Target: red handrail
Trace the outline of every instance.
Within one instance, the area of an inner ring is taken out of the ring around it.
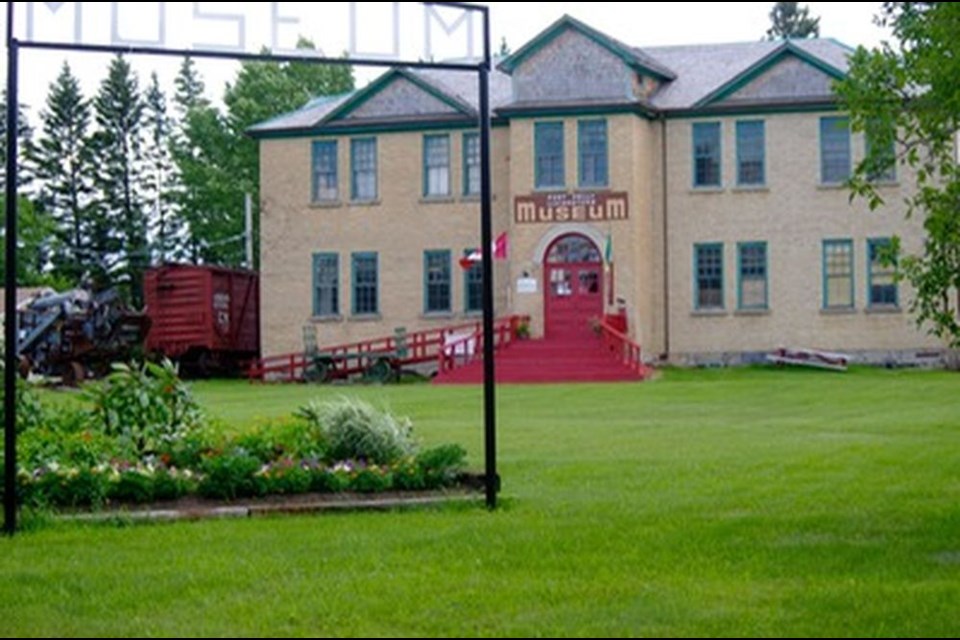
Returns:
[[[601,321],[600,325],[601,339],[604,350],[612,354],[623,364],[632,370],[642,375],[647,369],[642,360],[642,347],[636,342],[632,340],[625,334],[612,327],[607,321]]]
[[[439,354],[439,371],[444,373],[483,359],[484,345],[484,332],[481,326],[470,334],[463,334],[451,341],[445,343]],[[518,331],[520,324],[529,323],[529,316],[511,316],[511,317],[497,321],[494,328],[494,348],[502,348],[508,345],[517,338]]]
[[[389,357],[399,366],[426,363],[440,358],[442,362],[445,346],[449,346],[447,339],[450,334],[482,335],[482,323],[478,322],[425,330],[406,334],[405,342],[406,357],[396,357],[397,342],[396,335],[354,343],[318,349],[319,353],[331,360],[334,377],[342,378],[362,372],[381,357]],[[251,380],[263,380],[268,379],[291,382],[303,380],[308,363],[304,352],[299,352],[263,358],[251,365],[248,375]],[[506,341],[515,336],[517,328],[525,318],[513,316],[497,321],[498,342],[505,343],[504,336],[508,334]]]

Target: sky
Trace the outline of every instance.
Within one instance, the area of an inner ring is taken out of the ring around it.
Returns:
[[[159,38],[158,18],[161,4],[166,4],[164,41],[180,48],[186,41],[223,44],[243,37],[248,50],[255,50],[274,39],[281,46],[292,43],[303,30],[328,54],[336,55],[349,48],[350,25],[357,25],[358,50],[382,52],[394,48],[386,44],[393,41],[406,59],[423,58],[426,47],[423,10],[419,3],[402,2],[394,15],[391,3],[359,3],[351,22],[348,3],[82,3],[85,41],[110,39],[110,5],[118,5],[114,31],[124,38],[146,40]],[[647,2],[613,3],[558,2],[544,3],[489,2],[494,47],[504,39],[514,51],[566,13],[618,39],[635,46],[754,41],[761,39],[769,25],[770,2]],[[821,17],[821,34],[852,46],[877,46],[888,34],[872,22],[881,2],[810,2],[811,14]],[[20,63],[21,101],[31,107],[30,120],[36,125],[35,108],[41,105],[66,56],[62,52],[23,50]],[[26,5],[34,5],[36,33],[73,36],[69,28],[54,29],[54,18],[72,17],[75,3],[31,3],[17,2],[19,33],[26,35]],[[93,95],[105,73],[109,55],[70,52],[69,61],[87,96]],[[439,15],[453,35],[446,35],[435,18],[430,50],[439,58],[464,54],[468,43],[466,27],[455,28],[455,16]],[[203,60],[198,65],[211,99],[220,100],[225,83],[234,77],[237,67],[235,62]],[[154,70],[169,91],[180,60],[170,58],[132,57],[142,87]],[[378,69],[361,69],[356,76],[361,86],[383,71]],[[204,16],[219,12],[220,17],[201,19],[189,14],[191,5]],[[224,15],[232,10],[245,15],[242,36],[238,26],[241,19]],[[2,56],[2,78],[6,78],[6,56]],[[5,31],[5,16],[0,22]]]

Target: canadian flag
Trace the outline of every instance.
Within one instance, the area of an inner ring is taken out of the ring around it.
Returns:
[[[492,243],[492,252],[495,260],[508,260],[508,237],[505,231]],[[482,252],[478,250],[474,250],[468,255],[460,260],[460,266],[465,270],[469,269],[475,265],[482,262]]]

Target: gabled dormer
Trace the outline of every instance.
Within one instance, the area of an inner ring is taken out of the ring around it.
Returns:
[[[758,106],[818,104],[835,101],[832,84],[845,76],[844,71],[823,58],[808,51],[806,47],[813,46],[817,41],[788,41],[782,43],[748,68],[699,100],[694,108],[715,108],[719,109]]]
[[[643,103],[663,83],[672,81],[676,77],[672,71],[641,50],[631,47],[608,36],[569,16],[564,16],[500,64],[498,68],[512,77],[514,108],[568,104],[598,104]]]

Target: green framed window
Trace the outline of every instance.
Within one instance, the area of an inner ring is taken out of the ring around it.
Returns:
[[[722,183],[721,172],[721,124],[717,122],[702,122],[693,124],[694,185],[694,187],[720,187]]]
[[[820,143],[821,183],[826,185],[839,184],[849,179],[851,174],[851,141],[849,125],[849,119],[845,117],[822,117],[820,121]]]
[[[351,197],[353,201],[366,202],[378,200],[377,160],[377,138],[361,138],[351,140]]]
[[[439,250],[424,252],[424,310],[426,314],[437,313],[448,313],[452,311],[452,259],[450,250]]]
[[[379,314],[379,290],[378,253],[355,253],[351,255],[352,265],[353,301],[352,313],[356,316],[370,316]]]
[[[464,169],[463,180],[463,192],[465,196],[479,196],[481,191],[481,169],[480,146],[480,136],[476,133],[467,133],[463,135],[463,165]]]
[[[540,122],[535,124],[535,188],[540,189],[563,188],[565,184],[564,139],[564,126],[562,122]]]
[[[894,136],[890,133],[884,132],[884,135],[873,133],[868,128],[865,138],[865,149],[868,160],[877,167],[869,172],[868,178],[871,182],[882,183],[896,183],[897,177],[895,142]]]
[[[868,306],[873,307],[897,307],[899,303],[899,294],[896,276],[896,263],[895,256],[891,255],[893,244],[890,238],[880,238],[867,240],[868,266]]]
[[[752,120],[736,122],[737,168],[737,185],[742,186],[762,186],[766,183],[765,160],[765,122],[761,120]]]
[[[423,141],[423,174],[424,178],[423,193],[424,197],[442,197],[450,195],[450,171],[451,167],[450,148],[450,140],[449,135],[425,135]]]
[[[313,317],[324,318],[336,317],[340,315],[339,294],[339,255],[334,253],[319,253],[313,255]]]
[[[768,271],[767,246],[765,242],[738,243],[738,308],[742,310],[764,310],[768,308],[769,300]]]
[[[852,240],[846,239],[828,240],[823,242],[823,267],[824,297],[823,304],[825,309],[851,309],[855,308],[854,269],[854,252]]]
[[[464,271],[465,293],[465,312],[469,314],[481,313],[483,310],[483,273],[482,262],[477,261]],[[464,250],[464,257],[468,256],[479,249],[473,248]]]
[[[582,120],[578,122],[578,144],[579,186],[587,188],[605,187],[609,184],[607,120]]]
[[[697,310],[724,309],[724,293],[723,244],[717,243],[710,244],[697,244],[694,248],[695,306]]]
[[[313,141],[312,148],[312,201],[316,203],[333,202],[339,200],[338,177],[338,144],[336,140]]]

